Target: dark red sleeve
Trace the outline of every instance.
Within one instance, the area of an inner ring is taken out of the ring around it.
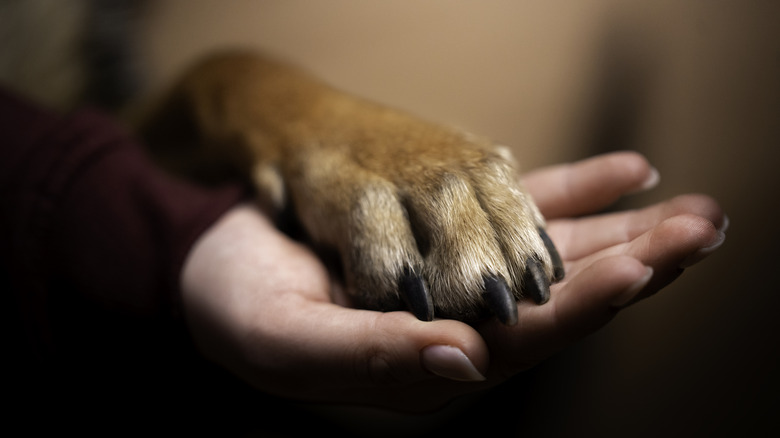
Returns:
[[[36,107],[0,89],[0,284],[4,297],[3,323],[7,333],[12,333],[14,347],[25,360],[71,361],[86,357],[110,367],[113,359],[177,348],[183,331],[178,315],[179,275],[184,259],[196,239],[243,195],[237,186],[209,189],[197,187],[168,176],[151,163],[138,143],[110,118],[97,112],[86,111],[63,117]]]

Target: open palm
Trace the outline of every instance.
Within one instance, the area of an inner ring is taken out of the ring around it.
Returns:
[[[435,408],[458,396],[492,386],[534,365],[606,324],[622,308],[659,290],[722,243],[726,221],[716,202],[704,195],[686,195],[641,210],[586,216],[607,206],[625,194],[650,186],[655,174],[645,159],[634,153],[614,153],[571,164],[542,169],[526,175],[523,181],[548,220],[548,231],[566,264],[566,279],[552,287],[552,300],[541,306],[528,302],[519,302],[519,324],[508,327],[490,319],[474,326],[451,320],[420,321],[408,312],[377,312],[344,307],[333,301],[334,285],[320,261],[309,249],[279,233],[260,211],[251,206],[237,206],[204,235],[193,249],[182,274],[183,301],[188,324],[198,347],[205,356],[222,365],[262,391],[296,399],[366,404],[413,411]]]

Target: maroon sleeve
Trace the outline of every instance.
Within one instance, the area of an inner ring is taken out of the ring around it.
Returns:
[[[97,112],[86,111],[63,117],[36,107],[0,90],[0,286],[6,299],[4,327],[15,333],[15,343],[25,354],[40,358],[89,356],[100,350],[108,357],[114,352],[143,352],[167,348],[181,336],[182,324],[178,318],[179,274],[186,255],[199,235],[240,199],[242,194],[237,185],[207,190],[170,177],[152,164],[138,143],[110,118]]]

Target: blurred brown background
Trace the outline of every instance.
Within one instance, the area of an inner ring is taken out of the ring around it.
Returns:
[[[732,221],[725,246],[657,296],[622,312],[610,325],[577,345],[495,391],[452,407],[446,412],[409,421],[368,418],[368,413],[317,411],[316,417],[349,433],[364,433],[379,425],[372,435],[404,436],[427,431],[550,436],[606,436],[771,435],[780,432],[776,415],[780,407],[778,287],[773,282],[778,261],[778,148],[780,144],[780,3],[757,1],[562,1],[442,0],[377,2],[356,0],[205,1],[168,0],[143,3],[136,25],[138,64],[150,92],[160,89],[190,62],[209,50],[235,45],[259,47],[293,60],[339,87],[429,118],[462,126],[513,147],[525,169],[580,158],[615,149],[634,149],[645,153],[663,177],[658,189],[629,199],[621,207],[644,205],[686,192],[705,192],[718,199]],[[68,101],[68,94],[42,90],[40,85],[27,90],[56,105]],[[71,13],[78,21],[79,11],[70,6]]]

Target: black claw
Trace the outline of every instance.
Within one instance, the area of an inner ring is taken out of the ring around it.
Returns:
[[[565,275],[565,272],[562,260],[556,248],[544,228],[539,227],[538,230],[550,256],[553,266],[553,282],[557,282],[563,279]]]
[[[509,289],[506,283],[501,277],[484,277],[484,284],[485,288],[484,297],[486,303],[488,307],[495,315],[500,322],[506,325],[515,325],[518,321],[518,317],[517,306],[515,298]]]
[[[550,296],[549,282],[540,262],[532,257],[526,263],[526,271],[523,286],[523,290],[538,304],[544,304],[549,300]]]
[[[422,278],[410,269],[405,269],[399,281],[399,286],[400,294],[408,309],[419,319],[423,321],[432,321],[434,314],[434,310],[432,298],[427,289]]]

